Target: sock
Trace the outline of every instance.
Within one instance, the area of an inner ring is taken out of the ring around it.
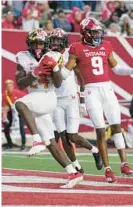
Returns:
[[[38,142],[42,142],[41,138],[39,134],[34,134],[33,137],[33,141]]]
[[[70,174],[73,173],[77,173],[76,169],[74,168],[72,164],[69,164],[69,165],[65,167],[66,172]]]
[[[73,167],[75,168],[76,167],[80,170],[81,169],[81,165],[79,164],[78,160],[74,160],[76,161],[72,162]]]
[[[92,147],[91,152],[94,153],[98,153],[98,151],[99,151],[97,147],[93,146]]]
[[[111,170],[111,167],[109,166],[105,167],[104,168],[105,172],[108,168],[109,169]]]
[[[121,166],[125,166],[123,165],[127,164],[127,162],[123,162],[122,161]]]

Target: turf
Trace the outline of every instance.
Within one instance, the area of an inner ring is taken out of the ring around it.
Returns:
[[[2,155],[2,166],[3,168],[22,169],[28,169],[42,171],[65,172],[64,171],[64,169],[53,159],[51,155],[42,155],[31,157],[30,158],[23,154],[18,154],[6,153]],[[90,174],[99,175],[103,175],[104,171],[103,169],[99,171],[99,170],[96,169],[93,157],[91,154],[86,155],[78,156],[77,157],[81,164],[85,172],[85,173]],[[113,154],[115,155],[113,156],[109,156],[110,164],[116,175],[120,175],[120,161],[118,155]],[[127,155],[127,158],[128,162],[133,169],[133,156],[131,156]]]

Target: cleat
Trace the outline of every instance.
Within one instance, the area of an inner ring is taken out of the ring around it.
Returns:
[[[33,145],[29,152],[28,151],[27,156],[32,156],[41,152],[45,150],[46,148],[43,142],[33,142]]]
[[[116,182],[116,179],[114,174],[112,170],[110,169],[112,168],[106,168],[105,173],[105,177],[107,182],[110,183]]]
[[[92,153],[95,160],[96,168],[99,170],[101,170],[103,166],[103,164],[101,156],[99,152],[97,153]]]
[[[59,187],[61,188],[72,188],[78,184],[82,181],[83,181],[83,175],[78,172],[76,173],[71,173],[68,178],[68,180],[66,184],[62,186]]]
[[[129,163],[125,163],[122,167],[121,165],[121,172],[122,176],[126,176],[124,177],[128,176],[131,177],[129,176],[133,176],[133,171],[128,164]]]
[[[78,167],[75,167],[76,171],[83,175],[84,173],[84,172],[83,168],[79,169]]]

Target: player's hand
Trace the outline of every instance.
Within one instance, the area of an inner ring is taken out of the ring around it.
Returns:
[[[39,64],[39,65],[43,71],[44,70],[47,69],[45,70],[51,69],[52,71],[57,64],[58,64],[53,58],[46,55],[42,58],[42,59],[40,63]]]
[[[6,117],[4,118],[3,119],[3,123],[5,124],[9,124],[9,121],[7,117]]]
[[[83,115],[83,117],[88,115],[86,108],[85,103],[81,103],[80,106],[80,113],[82,117]]]

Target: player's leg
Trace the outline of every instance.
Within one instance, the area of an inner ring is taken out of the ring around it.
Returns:
[[[60,102],[58,99],[58,106],[57,106],[55,111],[53,113],[53,121],[56,128],[59,133],[60,136],[62,141],[63,147],[68,157],[72,162],[74,164],[80,168],[81,168],[80,164],[79,163],[77,159],[76,161],[76,157],[75,154],[74,149],[71,142],[69,141],[66,131],[66,114],[65,109],[61,107],[63,105],[64,108],[64,101],[60,100]],[[67,103],[67,100],[66,101]],[[66,106],[66,103],[65,104]]]
[[[35,119],[37,124],[37,128],[40,135],[44,141],[46,146],[49,150],[52,155],[59,164],[65,169],[68,174],[70,174],[70,179],[69,179],[67,184],[63,187],[69,188],[70,187],[72,187],[78,183],[82,180],[83,180],[83,176],[79,173],[77,173],[77,172],[73,166],[68,159],[66,155],[58,145],[56,141],[55,141],[53,129],[53,125],[52,120],[50,115],[44,115],[40,116],[36,116]]]
[[[91,151],[93,154],[95,161],[97,169],[99,169],[99,171],[102,167],[102,160],[98,149],[89,142],[83,137],[78,134],[79,125],[80,121],[79,105],[79,101],[77,96],[74,97],[76,98],[72,98],[68,105],[67,110],[66,108],[67,118],[67,129],[68,137],[70,140],[72,142],[78,145]]]
[[[106,141],[105,124],[104,120],[103,111],[102,99],[99,87],[91,87],[89,88],[90,89],[86,88],[85,93],[85,102],[87,110],[91,120],[92,120],[94,126],[96,130],[97,142],[98,148],[100,152],[103,162],[105,170],[105,175],[107,182],[115,182],[115,178],[113,173],[109,164],[109,160],[108,157]]]
[[[33,155],[42,151],[45,150],[45,147],[38,132],[33,114],[42,114],[47,113],[46,108],[47,103],[48,105],[48,93],[40,92],[35,92],[31,93],[18,100],[17,101],[15,105],[18,112],[24,120],[30,131],[32,135],[33,141],[33,146],[29,152],[28,155]],[[56,106],[56,96],[51,92],[50,94],[51,98],[51,102],[49,102],[49,108],[51,111],[53,106],[53,110]]]
[[[131,169],[127,163],[126,152],[125,148],[125,144],[123,135],[121,131],[121,127],[120,125],[121,121],[120,108],[118,101],[113,91],[111,90],[106,92],[106,100],[107,100],[104,105],[104,111],[108,121],[111,127],[111,138],[114,142],[115,146],[118,151],[119,157],[120,155],[121,165],[121,173],[125,175],[133,175],[133,170],[131,170]]]

